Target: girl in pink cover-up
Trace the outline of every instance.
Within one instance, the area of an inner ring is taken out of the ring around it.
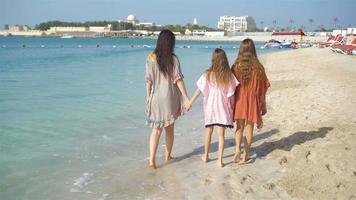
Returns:
[[[223,157],[225,134],[225,127],[232,128],[233,124],[234,96],[236,87],[239,83],[231,71],[229,65],[225,52],[221,49],[215,49],[212,60],[212,64],[210,68],[204,72],[197,82],[197,88],[188,106],[189,109],[202,92],[204,98],[203,102],[204,106],[204,112],[206,132],[205,133],[205,153],[202,159],[204,162],[208,162],[209,158],[209,151],[213,129],[217,127],[219,138],[219,144],[218,165],[222,167],[224,166]]]

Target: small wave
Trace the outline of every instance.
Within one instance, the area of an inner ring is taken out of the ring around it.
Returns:
[[[83,173],[82,176],[74,180],[74,182],[72,188],[71,187],[70,192],[77,193],[92,193],[92,192],[85,190],[85,187],[90,184],[94,182],[92,179],[94,175],[93,173]]]
[[[98,200],[106,200],[108,198],[109,194],[105,194],[107,193],[103,194]]]

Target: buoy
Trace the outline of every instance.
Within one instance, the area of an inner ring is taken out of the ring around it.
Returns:
[[[23,43],[22,48],[26,48],[26,45],[24,44]]]

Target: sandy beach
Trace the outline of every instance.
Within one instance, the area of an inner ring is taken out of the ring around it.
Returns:
[[[265,42],[270,40],[273,39],[271,33],[267,33],[263,35],[256,34],[255,36],[253,33],[251,35],[231,36],[176,36],[177,41],[241,41],[247,38],[249,38],[255,41],[261,42]],[[305,36],[304,41],[313,42],[320,42],[325,40],[327,38],[324,36]],[[299,40],[300,39],[296,40],[299,41]]]
[[[200,157],[203,150],[203,140],[202,115],[199,111],[189,113],[177,122],[176,141],[174,149],[175,160],[167,164],[163,164],[163,158],[158,158],[159,168],[155,170],[144,169],[140,175],[145,177],[145,198],[150,199],[203,199],[356,199],[356,144],[355,140],[356,120],[355,106],[356,102],[356,59],[351,56],[347,56],[334,53],[327,49],[309,48],[272,53],[261,57],[272,85],[268,93],[268,112],[264,119],[264,127],[255,134],[251,155],[253,159],[252,163],[241,165],[232,163],[234,151],[233,130],[227,130],[225,156],[224,160],[227,165],[223,168],[218,167],[216,162],[217,154],[217,134],[213,135],[211,154],[212,161],[206,164],[201,161]],[[120,192],[133,193],[136,187],[128,185],[118,191],[111,191],[111,198],[120,197]],[[200,111],[201,103],[192,108]]]

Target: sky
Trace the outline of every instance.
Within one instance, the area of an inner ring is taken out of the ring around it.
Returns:
[[[321,25],[332,28],[334,25],[333,18],[338,17],[340,26],[345,27],[351,24],[354,28],[356,25],[356,0],[140,0],[129,0],[125,1],[121,0],[0,0],[0,30],[7,24],[13,25],[16,24],[28,25],[32,26],[39,23],[51,20],[59,20],[64,21],[79,22],[99,20],[125,20],[129,14],[133,14],[141,21],[153,22],[157,24],[183,24],[192,23],[194,18],[196,17],[200,25],[206,25],[216,28],[219,17],[224,15],[241,16],[248,15],[254,18],[258,27],[272,27],[275,19],[279,22],[277,26],[284,27],[289,26],[289,19],[295,20],[293,26],[299,27],[303,24],[308,29],[312,27],[315,28]],[[315,21],[312,25],[308,21],[311,17]],[[260,21],[264,21],[262,26]]]

